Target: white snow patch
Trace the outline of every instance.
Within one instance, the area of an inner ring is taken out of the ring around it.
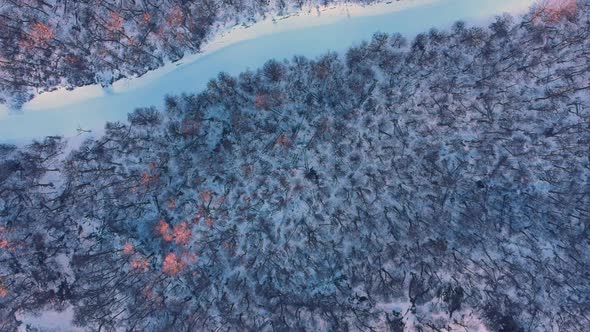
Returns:
[[[17,318],[23,322],[17,331],[20,332],[26,332],[27,325],[40,331],[47,332],[73,332],[84,331],[83,329],[73,325],[72,322],[74,315],[72,307],[68,307],[64,311],[60,312],[53,310],[44,311],[37,315],[30,313],[19,313]]]
[[[81,102],[89,99],[103,96],[106,93],[100,85],[96,84],[76,88],[72,90],[69,90],[64,87],[48,92],[43,92],[37,95],[30,101],[26,103],[23,107],[27,107],[27,111],[45,110],[44,109],[64,106],[69,104]]]

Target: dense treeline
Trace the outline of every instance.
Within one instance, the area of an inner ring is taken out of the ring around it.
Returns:
[[[97,83],[105,86],[122,77],[138,76],[163,65],[166,60],[178,61],[184,54],[197,52],[210,34],[218,29],[235,24],[248,23],[270,14],[280,15],[305,8],[333,3],[335,1],[279,0],[167,0],[163,1],[135,0],[8,0],[0,2],[0,103],[7,103],[16,109],[30,99],[34,91],[45,91],[64,86],[70,88]],[[369,3],[374,0],[360,0],[359,3]]]
[[[0,330],[9,330],[18,325],[18,311],[74,305],[76,323],[95,331],[181,331],[204,330],[243,331],[384,331],[420,330],[425,331],[584,331],[590,324],[590,145],[589,64],[590,2],[580,1],[560,11],[538,8],[517,21],[508,16],[499,17],[488,28],[468,27],[458,21],[449,32],[432,30],[408,41],[399,35],[376,34],[372,40],[350,49],[345,55],[327,54],[313,61],[299,56],[289,61],[269,61],[263,68],[233,77],[221,73],[202,93],[167,98],[165,110],[144,107],[130,114],[127,123],[108,123],[105,136],[87,141],[64,157],[64,142],[54,136],[21,150],[6,145],[0,148]]]

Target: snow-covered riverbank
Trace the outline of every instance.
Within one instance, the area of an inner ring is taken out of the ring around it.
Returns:
[[[249,68],[255,68],[272,58],[290,58],[294,55],[313,57],[329,51],[341,51],[356,43],[369,38],[377,31],[388,32],[399,32],[409,37],[431,27],[445,28],[459,19],[474,23],[483,23],[504,12],[517,14],[526,10],[534,0],[484,0],[480,1],[466,0],[415,0],[387,2],[364,7],[353,5],[318,8],[297,14],[263,20],[248,27],[240,26],[229,29],[204,47],[203,53],[188,56],[176,63],[167,65],[141,77],[118,81],[110,89],[103,89],[98,86],[88,86],[69,91],[62,90],[41,94],[25,105],[23,112],[10,115],[6,109],[0,110],[0,142],[20,142],[49,135],[76,136],[78,128],[99,132],[106,121],[125,120],[128,112],[139,106],[162,105],[164,95],[196,92],[221,71],[236,74]]]

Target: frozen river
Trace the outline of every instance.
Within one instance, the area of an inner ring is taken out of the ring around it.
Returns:
[[[100,132],[106,121],[125,120],[128,113],[135,108],[153,105],[162,106],[164,95],[197,92],[206,86],[207,82],[221,71],[233,74],[258,67],[270,58],[291,59],[295,54],[313,58],[329,51],[343,51],[353,45],[370,38],[377,31],[390,33],[399,32],[408,37],[433,27],[445,29],[458,20],[464,20],[472,24],[485,24],[495,16],[506,12],[517,14],[524,12],[534,0],[407,0],[390,2],[364,8],[354,7],[336,7],[285,18],[277,18],[276,23],[269,20],[255,24],[247,29],[240,27],[221,36],[221,43],[206,45],[204,54],[189,56],[176,64],[169,65],[139,78],[118,81],[113,87],[106,90],[94,85],[69,91],[58,91],[41,94],[25,105],[22,112],[10,113],[5,109],[0,109],[0,142],[25,142],[31,139],[51,135],[75,136],[78,128]]]

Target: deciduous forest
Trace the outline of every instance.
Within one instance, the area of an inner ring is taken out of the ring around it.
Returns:
[[[0,331],[12,331],[20,325],[17,312],[73,307],[76,324],[91,331],[585,331],[590,325],[590,2],[581,0],[559,9],[538,6],[522,17],[501,16],[485,28],[456,22],[450,30],[429,30],[412,39],[380,33],[342,54],[332,53],[313,59],[296,56],[287,61],[269,60],[263,67],[233,76],[221,73],[200,93],[167,97],[165,109],[139,108],[129,114],[127,122],[107,123],[104,136],[92,138],[73,150],[61,137],[48,137],[21,147],[0,144]],[[161,64],[160,50],[172,57],[198,45],[166,43],[180,40],[155,37],[178,32],[204,37],[207,30],[193,29],[182,15],[155,14],[157,6],[96,16],[86,9],[87,2],[62,1],[60,11],[80,14],[78,42],[58,41],[43,21],[35,25],[39,57],[3,65],[2,72],[25,73],[42,61],[82,66],[71,79],[76,84],[92,81],[96,72],[111,66],[142,71]],[[163,29],[148,33],[157,19],[171,21]],[[133,18],[136,38],[123,38]],[[45,59],[43,47],[64,48]],[[116,38],[113,48],[102,48],[103,40]],[[103,49],[109,56],[93,57],[94,49]],[[40,18],[48,8],[31,6]],[[195,19],[210,22],[206,11]]]

